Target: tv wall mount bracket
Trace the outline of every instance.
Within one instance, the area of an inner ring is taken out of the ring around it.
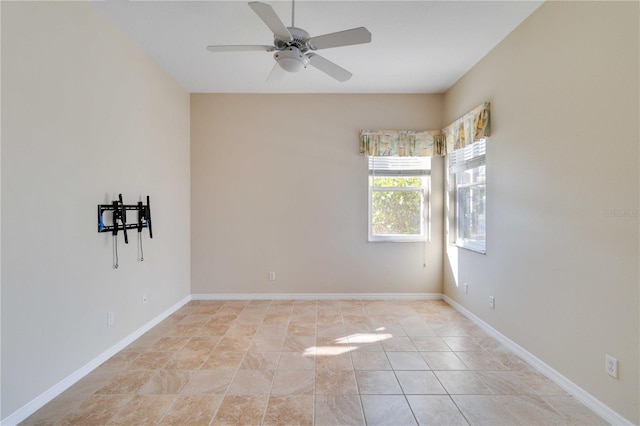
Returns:
[[[118,231],[122,231],[125,244],[128,244],[128,239],[127,230],[137,229],[138,233],[139,249],[139,260],[144,262],[144,256],[142,244],[142,231],[144,228],[148,229],[150,238],[153,238],[152,227],[150,201],[150,197],[146,196],[146,206],[141,200],[136,204],[124,205],[122,194],[119,194],[118,200],[114,200],[111,204],[98,204],[98,233],[110,232],[113,236],[113,268],[117,269],[119,265],[118,259],[117,242]],[[127,211],[137,211],[137,221],[133,223],[127,223]],[[112,217],[111,224],[107,224],[105,220],[105,212],[112,212]]]

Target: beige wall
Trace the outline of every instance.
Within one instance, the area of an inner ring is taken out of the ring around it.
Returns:
[[[493,134],[487,144],[488,187],[487,256],[447,247],[444,293],[634,423],[640,422],[638,409],[639,393],[639,220],[639,129],[638,2],[547,2],[445,94],[445,121],[449,122],[485,100],[491,101]],[[605,353],[619,360],[619,379],[604,374]],[[607,217],[606,209],[624,211],[623,217]],[[470,291],[466,296],[455,284],[467,281]],[[496,296],[496,310],[489,309],[488,295]]]
[[[191,126],[192,222],[191,270],[193,294],[231,293],[440,293],[442,264],[442,159],[433,160],[431,243],[367,243],[367,161],[358,151],[359,129],[378,128],[403,129],[436,129],[441,127],[442,95],[229,95],[193,94],[191,98]],[[268,281],[268,271],[276,271],[276,281]],[[426,268],[422,263],[426,254]]]
[[[6,417],[189,294],[189,95],[84,2],[2,2],[2,297],[2,418]],[[136,262],[136,232],[127,247],[120,236],[120,269],[112,270],[111,236],[97,233],[96,204],[110,201],[121,191],[126,202],[137,202],[139,196],[150,194],[153,210],[154,240],[144,234],[145,262]],[[106,327],[106,311],[115,311],[115,325]],[[142,306],[142,292],[149,292],[149,303]]]

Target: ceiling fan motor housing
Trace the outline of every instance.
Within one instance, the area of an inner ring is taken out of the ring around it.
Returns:
[[[274,57],[280,67],[289,72],[298,72],[303,70],[309,65],[310,61],[309,59],[301,50],[294,46],[289,46],[283,50],[275,53]]]

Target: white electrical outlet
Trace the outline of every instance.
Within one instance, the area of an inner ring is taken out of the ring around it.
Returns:
[[[619,377],[618,376],[617,359],[614,358],[609,355],[605,355],[605,372],[611,376],[615,378]]]
[[[463,285],[463,290],[465,294],[468,294],[468,283],[465,282]]]
[[[489,296],[489,305],[491,309],[495,309],[495,298],[493,296]]]
[[[107,314],[107,326],[109,326],[113,325],[114,321],[114,312],[112,311],[108,311]]]
[[[275,281],[276,279],[276,273],[274,272],[269,272],[269,280],[271,281]]]

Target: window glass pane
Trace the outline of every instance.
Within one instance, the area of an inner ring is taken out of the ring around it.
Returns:
[[[373,179],[373,186],[380,187],[418,187],[422,186],[423,182],[421,177],[398,177],[378,176],[374,176]]]
[[[457,235],[458,239],[473,241],[480,243],[484,243],[486,230],[485,228],[486,220],[485,210],[486,200],[485,166],[467,170],[456,174],[457,198]]]
[[[421,189],[420,191],[374,191],[372,194],[372,229],[373,235],[421,235],[423,227],[423,193]]]

